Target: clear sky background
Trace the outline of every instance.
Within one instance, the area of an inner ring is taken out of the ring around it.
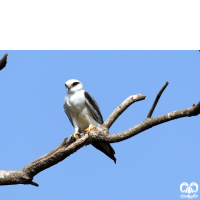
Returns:
[[[69,79],[75,78],[81,80],[85,90],[92,94],[98,103],[105,121],[117,106],[129,96],[140,93],[147,96],[145,100],[135,103],[126,110],[111,127],[110,134],[118,133],[138,124],[145,119],[157,94],[166,81],[170,81],[157,106],[152,117],[156,117],[173,111],[187,108],[200,101],[199,87],[200,83],[200,51],[194,51],[0,51],[0,57],[8,53],[8,64],[0,73],[0,90],[1,94],[0,115],[1,126],[0,165],[0,170],[11,170],[20,169],[36,159],[50,151],[62,142],[64,138],[74,133],[74,129],[70,123],[63,109],[64,97],[66,93],[64,83]],[[107,200],[138,199],[180,199],[180,183],[185,182],[195,182],[200,184],[200,168],[199,155],[200,149],[199,116],[178,119],[156,126],[129,139],[112,145],[116,152],[117,164],[90,145],[82,148],[65,160],[35,176],[33,181],[38,182],[39,188],[31,185],[24,185],[4,186],[0,187],[0,199],[5,200],[17,199],[22,200],[50,200],[59,199],[82,200],[103,199]]]

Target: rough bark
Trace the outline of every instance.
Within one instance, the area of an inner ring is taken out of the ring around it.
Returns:
[[[54,165],[63,160],[72,154],[85,145],[89,145],[95,141],[105,141],[111,143],[119,142],[125,140],[138,134],[152,127],[178,118],[195,116],[200,114],[200,101],[196,106],[194,103],[192,107],[186,109],[172,112],[155,118],[151,118],[153,112],[155,108],[162,93],[168,84],[167,81],[158,94],[150,111],[146,119],[139,124],[125,131],[119,133],[113,134],[109,134],[109,129],[118,117],[132,104],[137,101],[144,100],[146,96],[141,94],[133,95],[129,97],[118,107],[117,107],[104,123],[98,129],[94,129],[89,133],[82,133],[78,136],[67,141],[68,138],[65,138],[62,143],[50,152],[46,154],[24,167],[23,169],[10,171],[0,171],[0,185],[26,184],[30,184],[38,187],[38,184],[32,181],[34,176],[46,169]]]

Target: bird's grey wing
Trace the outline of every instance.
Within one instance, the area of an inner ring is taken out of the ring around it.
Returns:
[[[103,118],[102,116],[98,105],[94,98],[89,93],[85,91],[84,93],[86,101],[86,104],[91,112],[93,117],[99,124],[103,124]]]
[[[63,108],[64,106],[64,110],[68,117],[73,127],[74,127],[72,119],[70,114],[67,108],[66,103],[64,103]]]

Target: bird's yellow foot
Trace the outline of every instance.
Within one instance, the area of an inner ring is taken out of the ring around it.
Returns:
[[[70,138],[75,137],[77,135],[79,135],[79,132],[76,132],[70,136]]]
[[[93,129],[96,127],[95,126],[90,126],[86,129],[85,130],[86,132],[90,131],[89,132]]]

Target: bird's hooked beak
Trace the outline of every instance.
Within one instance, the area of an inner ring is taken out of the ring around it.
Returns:
[[[70,86],[66,84],[65,85],[69,92],[69,90],[74,86],[70,85]]]

